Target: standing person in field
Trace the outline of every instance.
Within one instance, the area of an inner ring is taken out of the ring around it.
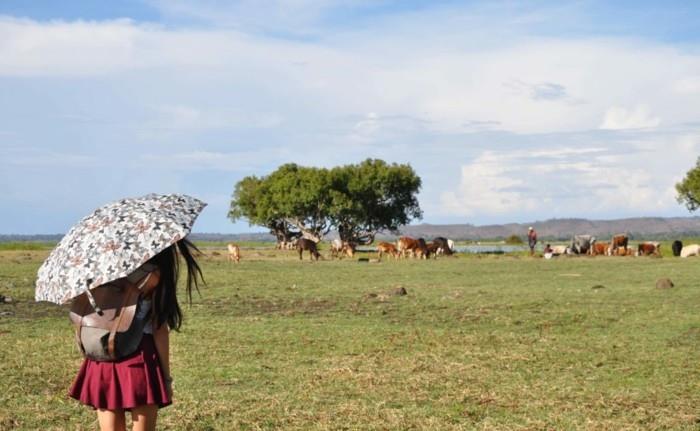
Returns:
[[[537,243],[537,234],[533,227],[529,227],[528,232],[528,245],[530,249],[530,256],[534,256],[534,250]]]
[[[182,239],[165,249],[128,276],[112,283],[124,283],[143,284],[139,307],[139,311],[148,321],[143,331],[143,336],[137,352],[114,362],[103,362],[85,358],[78,374],[70,390],[69,395],[96,410],[100,429],[104,431],[126,431],[126,412],[130,411],[134,431],[155,430],[158,409],[172,404],[172,381],[169,357],[169,330],[178,330],[182,322],[182,312],[178,303],[176,288],[178,281],[180,257],[184,260],[188,273],[186,289],[190,302],[193,287],[198,290],[198,280],[203,281],[201,270],[193,255],[198,249],[186,239]]]

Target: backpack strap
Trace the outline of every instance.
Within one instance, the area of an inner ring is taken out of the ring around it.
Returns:
[[[129,286],[125,295],[124,296],[124,300],[120,308],[118,317],[111,326],[108,339],[108,352],[111,357],[115,357],[115,340],[117,331],[123,319],[132,320],[136,311],[136,307],[126,307],[126,305],[130,303],[134,295],[139,295],[142,287],[146,284],[151,275],[150,272],[137,287]]]

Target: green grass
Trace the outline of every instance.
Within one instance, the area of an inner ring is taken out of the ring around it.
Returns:
[[[224,250],[209,250],[202,262],[208,284],[186,311],[184,329],[172,337],[172,366],[175,379],[175,404],[161,411],[161,428],[171,430],[338,430],[392,430],[396,429],[483,430],[502,429],[611,430],[664,429],[697,430],[700,419],[700,320],[698,316],[700,263],[695,259],[659,258],[563,258],[548,260],[518,256],[462,256],[429,261],[362,263],[349,259],[300,263],[293,252],[244,248],[241,264],[226,263]],[[33,302],[33,277],[47,251],[5,251],[0,254],[0,294],[13,296],[15,303],[0,305],[0,311],[13,314],[0,317],[0,361],[4,370],[0,385],[0,429],[96,429],[94,413],[65,395],[81,361],[64,308]],[[677,287],[667,290],[654,289],[657,278],[670,277]],[[406,288],[408,296],[391,294],[398,287]]]
[[[56,246],[55,242],[14,241],[16,242],[0,242],[0,251],[13,250],[21,250],[25,251],[30,250],[50,250]]]

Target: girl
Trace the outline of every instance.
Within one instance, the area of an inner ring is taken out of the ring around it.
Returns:
[[[139,310],[149,317],[140,346],[136,352],[115,362],[99,362],[86,358],[69,392],[70,396],[96,409],[101,431],[126,431],[126,410],[131,412],[134,431],[155,430],[158,409],[172,404],[172,381],[169,359],[169,329],[179,330],[182,322],[182,312],[179,306],[176,293],[179,270],[179,255],[184,259],[188,274],[186,288],[190,304],[193,286],[198,290],[198,279],[203,281],[201,270],[192,253],[200,251],[186,239],[182,239],[155,256],[126,278],[116,282],[143,284]]]

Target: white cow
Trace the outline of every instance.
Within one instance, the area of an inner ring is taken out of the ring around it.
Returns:
[[[239,263],[241,255],[240,254],[240,248],[238,245],[231,243],[230,242],[227,246],[228,252],[228,257],[229,261]]]
[[[681,250],[680,257],[685,258],[693,256],[699,256],[700,254],[700,245],[696,244],[692,244],[692,245],[683,246]]]
[[[556,245],[551,247],[551,253],[554,255],[571,254],[571,250],[568,246],[564,245]]]

